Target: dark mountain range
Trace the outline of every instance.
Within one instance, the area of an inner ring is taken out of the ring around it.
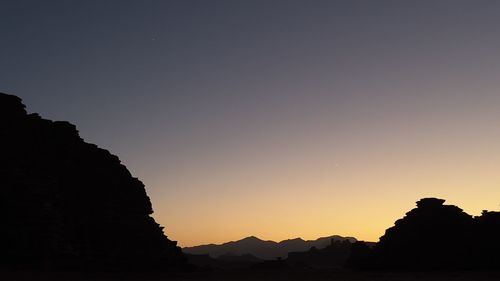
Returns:
[[[89,270],[133,270],[162,269],[179,265],[183,259],[182,252],[175,242],[169,240],[151,216],[153,209],[141,181],[133,177],[117,156],[93,144],[87,143],[81,138],[75,126],[67,122],[45,120],[36,114],[28,114],[19,97],[0,93],[0,220],[2,224],[0,234],[0,269]]]
[[[315,247],[319,249],[324,248],[331,244],[332,240],[337,241],[342,241],[347,240],[354,243],[357,239],[350,237],[343,237],[335,235],[333,236],[320,238],[316,240],[304,240],[300,238],[285,240],[279,242],[262,240],[254,236],[251,236],[237,241],[233,241],[218,245],[214,244],[203,245],[183,248],[183,252],[190,254],[209,254],[211,257],[216,258],[225,254],[238,255],[250,254],[258,258],[267,260],[271,259],[275,259],[279,257],[286,258],[289,252],[299,252],[308,251],[311,247]]]

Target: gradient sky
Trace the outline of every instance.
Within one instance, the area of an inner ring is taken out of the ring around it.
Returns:
[[[500,199],[500,1],[401,1],[338,1],[286,0],[218,1],[84,0],[45,1],[1,0],[0,5],[0,91],[20,96],[31,111],[53,120],[67,120],[77,125],[83,138],[118,155],[131,172],[142,180],[153,203],[156,220],[166,227],[165,233],[182,246],[229,241],[251,235],[276,240],[298,237],[309,239],[336,234],[375,241],[421,197],[440,197],[474,215],[479,215],[482,209],[499,210]]]

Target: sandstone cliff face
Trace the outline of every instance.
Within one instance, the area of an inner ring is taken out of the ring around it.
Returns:
[[[0,93],[0,221],[2,225],[0,233],[0,267],[15,268],[117,269],[143,269],[172,267],[181,263],[182,255],[175,242],[168,240],[160,227],[150,215],[154,212],[141,180],[133,177],[116,156],[101,148],[83,141],[74,125],[64,122],[46,120],[35,114],[27,114],[24,106],[18,97]]]

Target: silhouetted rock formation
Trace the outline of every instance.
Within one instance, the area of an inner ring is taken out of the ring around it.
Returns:
[[[417,202],[417,207],[406,214],[404,218],[396,221],[395,226],[386,230],[385,235],[381,237],[377,249],[380,262],[398,268],[404,268],[409,267],[435,269],[466,265],[465,257],[470,254],[464,244],[473,238],[472,233],[474,221],[472,217],[464,212],[460,208],[450,205],[443,205],[445,200],[433,198],[425,198]]]
[[[224,270],[231,269],[231,270],[238,269],[249,269],[255,264],[263,262],[264,261],[254,256],[249,254],[241,255],[228,254],[222,255],[217,258],[213,258],[206,254],[197,255],[193,254],[185,254],[186,257],[189,264],[195,266],[199,269],[203,270],[226,269]]]
[[[250,254],[237,255],[229,253],[228,253],[218,257],[217,260],[225,262],[242,263],[253,263],[262,262],[262,259],[260,259]]]
[[[500,212],[483,211],[481,216],[475,218],[476,222],[475,240],[471,242],[474,252],[475,267],[487,269],[496,269],[500,270]]]
[[[323,267],[335,267],[340,268],[344,266],[351,253],[351,249],[352,245],[348,240],[341,241],[332,239],[331,244],[325,248],[319,249],[312,247],[309,251],[305,252],[291,252],[288,254],[287,263],[292,266],[300,266]]]
[[[0,220],[2,224],[0,234],[0,268],[31,268],[84,270],[88,269],[109,270],[164,268],[180,263],[182,259],[182,254],[176,243],[167,239],[161,228],[150,215],[153,211],[142,182],[133,177],[117,157],[93,144],[86,143],[81,139],[75,126],[67,122],[45,120],[36,114],[27,114],[24,106],[18,97],[0,93]]]
[[[424,198],[417,202],[417,207],[406,214],[404,218],[397,220],[394,226],[386,230],[385,235],[381,237],[368,266],[383,268],[434,270],[435,269],[477,269],[481,268],[500,269],[500,260],[499,256],[500,244],[500,214],[496,212],[483,212],[482,216],[474,218],[455,206],[443,204],[445,200],[433,198]]]
[[[185,258],[186,256],[187,263],[199,269],[211,270],[212,269],[217,266],[217,262],[218,261],[213,258],[212,258],[207,254],[196,255],[194,254],[184,254]]]
[[[183,248],[183,252],[191,254],[208,254],[212,257],[216,258],[222,255],[229,253],[236,255],[250,254],[260,259],[273,260],[279,257],[282,258],[286,258],[289,252],[295,252],[308,251],[311,247],[322,248],[327,247],[331,242],[332,239],[336,241],[342,241],[347,240],[353,242],[357,239],[350,237],[343,237],[335,235],[333,236],[320,238],[316,240],[307,241],[300,238],[285,240],[279,242],[269,241],[265,241],[253,236],[248,237],[237,241],[228,242],[220,245],[210,244]]]
[[[350,254],[348,258],[345,262],[345,267],[356,269],[364,269],[372,267],[373,257],[373,249],[377,244],[373,242],[359,241],[351,244],[351,249]]]
[[[270,271],[283,270],[289,268],[289,266],[286,262],[286,261],[279,257],[274,260],[266,260],[262,262],[253,264],[250,269],[257,270]]]

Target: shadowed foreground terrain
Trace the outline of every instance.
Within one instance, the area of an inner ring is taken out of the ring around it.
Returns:
[[[62,281],[82,281],[87,280],[106,281],[110,280],[151,281],[169,280],[180,281],[185,280],[190,281],[215,280],[270,281],[366,281],[495,281],[500,280],[500,273],[496,272],[473,272],[467,271],[445,272],[399,272],[377,271],[363,271],[359,272],[351,271],[309,270],[264,271],[230,271],[216,272],[188,273],[172,275],[150,274],[145,273],[141,274],[116,274],[76,274],[67,273],[51,274],[40,274],[20,273],[3,275],[2,280],[9,281],[47,280]]]

